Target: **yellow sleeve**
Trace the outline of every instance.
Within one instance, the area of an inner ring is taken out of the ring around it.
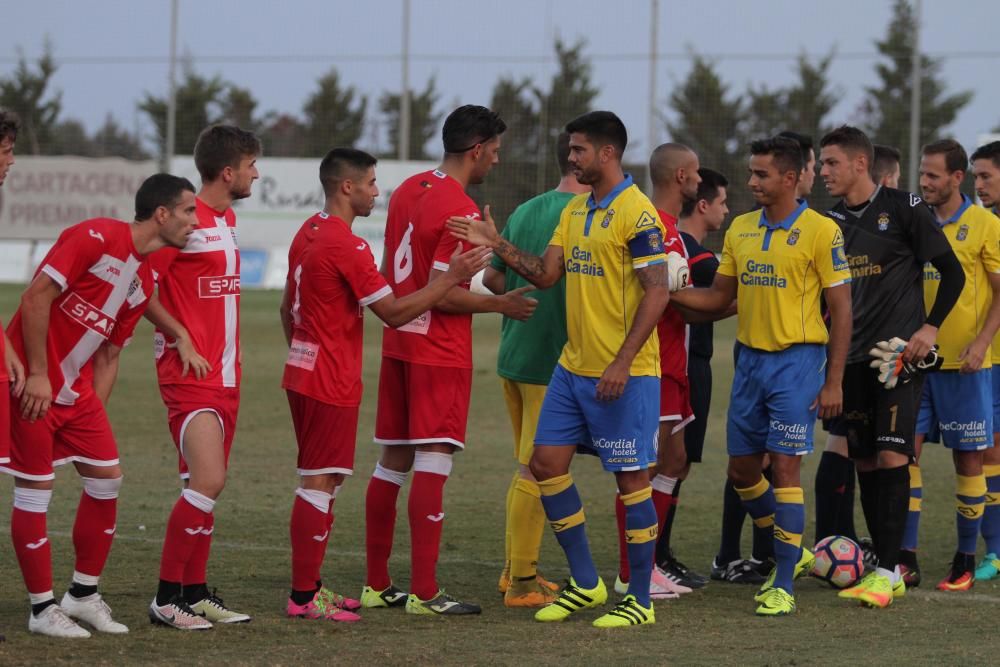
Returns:
[[[982,254],[982,259],[985,269],[991,273],[1000,273],[1000,219],[991,214],[983,215],[985,228],[984,232],[985,236]]]
[[[737,264],[736,259],[733,253],[732,242],[733,230],[736,225],[731,225],[724,238],[721,260],[716,273],[732,277],[737,277]]]
[[[551,245],[561,247],[565,247],[565,236],[568,223],[570,216],[569,212],[571,207],[566,205],[563,209],[560,215],[560,219],[553,233],[548,245]]]
[[[821,218],[816,222],[817,232],[814,244],[814,261],[818,271],[822,288],[828,288],[850,282],[851,278],[849,265],[844,247],[843,235],[836,223],[826,218]]]
[[[632,260],[632,268],[639,269],[665,262],[664,242],[666,237],[666,231],[655,209],[648,207],[630,206],[620,228],[624,230],[624,242],[629,249]]]

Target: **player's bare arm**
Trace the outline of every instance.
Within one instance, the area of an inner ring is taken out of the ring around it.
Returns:
[[[549,245],[541,257],[525,252],[500,236],[496,229],[488,204],[484,209],[484,219],[472,219],[461,217],[451,217],[446,225],[453,235],[472,244],[489,247],[509,266],[519,274],[541,290],[550,287],[563,277],[565,269],[562,247]]]
[[[484,271],[483,282],[485,287],[495,294],[503,294],[505,291],[505,271],[502,269],[497,269],[493,267],[489,267]]]
[[[826,379],[816,400],[820,417],[826,419],[840,415],[843,409],[843,391],[842,386],[847,354],[849,350],[853,323],[850,284],[847,283],[824,289],[824,298],[830,314],[830,339],[827,346],[827,358]]]
[[[21,361],[13,350],[9,339],[3,333],[5,340],[5,357],[4,362],[7,373],[10,380],[10,391],[13,396],[18,397],[22,394],[25,382],[25,370]]]
[[[674,303],[692,311],[718,315],[720,319],[735,313],[735,303],[738,285],[735,277],[716,273],[711,287],[703,288],[690,287],[673,293],[672,298]]]
[[[983,326],[973,341],[959,354],[959,360],[963,362],[960,372],[965,373],[973,373],[981,370],[988,349],[995,335],[1000,327],[1000,274],[994,273],[987,273],[992,293],[992,300],[986,315]]]
[[[23,294],[21,300],[22,328],[27,366],[27,374],[20,404],[22,418],[32,421],[43,417],[51,405],[53,398],[53,393],[48,374],[47,353],[47,334],[49,326],[51,306],[61,293],[61,287],[45,273],[41,271],[35,278]]]
[[[723,312],[706,312],[694,310],[681,305],[676,298],[676,291],[673,295],[671,303],[683,316],[686,323],[691,324],[696,324],[713,323],[737,315],[737,302],[733,301]]]
[[[186,328],[163,307],[159,300],[155,293],[151,298],[143,316],[169,337],[172,341],[167,343],[168,347],[176,347],[182,363],[182,376],[186,376],[189,368],[198,380],[203,379],[211,369],[211,365],[195,348]]]
[[[431,278],[425,287],[399,299],[391,294],[370,304],[371,310],[389,326],[398,327],[410,322],[413,318],[439,303],[456,287],[471,280],[473,276],[487,267],[492,254],[488,248],[476,247],[461,254],[459,245],[450,259],[449,270],[442,272],[432,272]]]
[[[93,387],[98,398],[106,407],[118,373],[121,347],[105,342],[96,352],[93,358]]]
[[[450,313],[484,313],[495,312],[520,321],[526,320],[531,317],[537,305],[537,300],[525,295],[537,288],[530,286],[525,286],[498,296],[477,294],[463,288],[457,287],[450,289],[444,298],[435,306],[439,310]],[[432,282],[442,271],[432,270],[430,276]]]
[[[279,314],[283,332],[288,346],[291,345],[293,325],[292,308],[295,287],[292,280],[288,280],[284,288],[281,303],[279,307]]]
[[[637,307],[632,325],[614,359],[604,371],[596,387],[596,395],[599,401],[614,401],[621,397],[628,381],[633,360],[654,330],[670,300],[668,269],[666,262],[635,270],[644,294]]]

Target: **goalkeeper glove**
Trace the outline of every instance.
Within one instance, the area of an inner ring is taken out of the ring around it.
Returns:
[[[668,288],[671,293],[685,288],[689,285],[690,273],[687,259],[677,252],[668,252],[667,257],[668,281]]]
[[[887,389],[891,389],[900,384],[910,381],[917,373],[934,371],[941,367],[943,359],[938,353],[938,348],[936,344],[923,359],[914,363],[904,361],[903,354],[907,345],[907,341],[896,337],[886,341],[879,341],[876,346],[868,352],[873,359],[869,366],[878,371],[878,380]]]

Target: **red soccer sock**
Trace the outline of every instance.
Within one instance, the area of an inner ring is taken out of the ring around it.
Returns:
[[[182,581],[183,586],[187,587],[207,584],[207,564],[209,559],[214,531],[214,513],[206,513],[203,528],[192,551],[184,571]]]
[[[662,531],[667,518],[674,504],[674,499],[673,495],[658,490],[654,487],[652,494],[652,498],[656,511],[657,519],[658,533]]]
[[[387,564],[392,551],[396,514],[396,505],[400,489],[406,478],[406,473],[385,469],[379,463],[368,485],[365,504],[366,562],[367,569],[366,584],[377,591],[383,591],[392,584]]]
[[[630,582],[630,568],[628,554],[627,543],[625,537],[625,507],[619,492],[615,494],[615,511],[619,548],[619,579],[624,583]]]
[[[93,577],[99,577],[103,570],[112,546],[116,527],[117,497],[98,499],[93,497],[85,490],[81,496],[74,524],[72,537],[76,555],[75,564],[76,572]]]
[[[411,592],[423,601],[434,598],[438,592],[436,573],[444,517],[443,506],[443,489],[450,473],[452,460],[450,454],[418,451],[414,459],[414,470],[413,483],[410,490],[408,506],[411,535]]]
[[[299,488],[296,492],[290,523],[290,533],[292,549],[292,589],[296,591],[313,591],[321,577],[320,573],[332,522],[332,514],[329,510],[330,504],[330,495],[324,492]]]
[[[52,494],[51,490],[30,489],[16,487],[14,493],[14,506],[11,518],[11,537],[18,562],[29,594],[52,593],[52,584],[51,547],[47,537],[47,507]]]
[[[161,558],[160,579],[164,581],[182,583],[185,579],[185,572],[205,528],[211,526],[213,501],[202,495],[186,489],[175,504],[168,520]]]

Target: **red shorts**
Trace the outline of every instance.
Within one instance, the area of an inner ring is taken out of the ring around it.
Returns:
[[[290,390],[286,390],[298,447],[297,470],[298,475],[338,474],[353,475],[359,407],[345,407],[332,405]]]
[[[690,403],[690,388],[686,375],[683,380],[663,374],[660,385],[660,422],[668,421],[677,422],[672,430],[674,434],[695,418]]]
[[[0,382],[0,466],[10,462],[10,435],[11,431],[10,414],[17,407],[12,407],[12,403],[15,403],[15,399],[10,395],[10,382],[5,380]]]
[[[179,472],[182,480],[190,477],[183,453],[183,440],[186,427],[197,414],[204,412],[213,412],[219,421],[223,431],[223,441],[225,460],[227,467],[235,432],[240,396],[238,388],[211,387],[187,384],[160,385],[161,397],[168,410],[168,422],[171,434],[179,455]]]
[[[99,466],[113,466],[119,463],[117,446],[103,405],[93,392],[79,397],[73,406],[52,404],[44,418],[31,422],[20,417],[19,399],[9,397],[11,450],[10,463],[3,466],[3,470],[17,477],[32,481],[54,480],[54,467],[70,462],[76,462]]]
[[[437,443],[448,443],[464,450],[467,420],[471,391],[472,369],[432,366],[383,357],[380,373],[374,442],[384,445],[411,445]]]

